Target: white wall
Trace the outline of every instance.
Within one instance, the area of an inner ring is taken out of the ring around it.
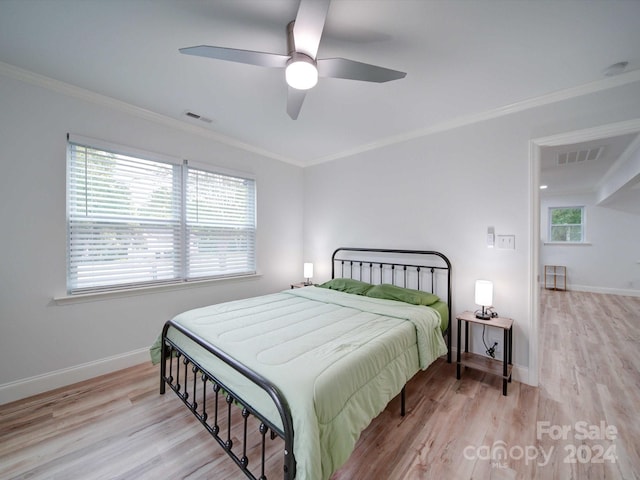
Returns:
[[[155,122],[133,109],[94,100],[91,95],[69,95],[0,74],[0,223],[2,230],[0,237],[0,403],[147,359],[146,350],[159,333],[164,322],[179,312],[202,305],[272,292],[286,288],[291,281],[302,280],[302,168],[225,145],[185,128],[177,128],[169,122]],[[257,247],[259,277],[247,280],[222,281],[204,286],[172,289],[134,296],[60,305],[51,299],[66,293],[65,254],[66,249],[65,196],[66,132],[102,139],[116,143],[254,174],[257,181],[258,228]]]
[[[634,84],[542,106],[426,136],[305,169],[305,211],[304,220],[305,258],[316,263],[318,281],[330,275],[329,254],[338,246],[396,247],[439,250],[449,257],[453,265],[453,311],[474,310],[473,291],[475,279],[486,278],[494,281],[494,303],[499,314],[514,318],[514,361],[520,381],[529,379],[529,343],[537,341],[530,333],[533,329],[531,293],[536,284],[532,277],[533,248],[537,248],[533,235],[532,179],[530,173],[530,140],[555,133],[575,130],[640,116],[640,85]],[[496,234],[515,234],[515,252],[486,248],[485,238],[488,226],[494,226]],[[473,341],[474,350],[479,351],[481,343],[476,330]]]
[[[549,195],[541,196],[541,240],[542,244],[540,258],[541,274],[543,265],[563,265],[567,267],[567,288],[573,290],[640,296],[640,215],[617,209],[612,206],[596,206],[596,193],[558,196]],[[572,245],[544,244],[548,238],[548,208],[564,206],[585,206],[585,223],[586,245]]]

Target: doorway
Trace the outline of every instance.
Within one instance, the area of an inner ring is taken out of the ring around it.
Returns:
[[[540,258],[542,245],[540,223],[541,219],[540,180],[544,149],[550,147],[560,147],[595,141],[635,133],[640,133],[640,118],[628,121],[620,122],[582,130],[574,131],[530,140],[530,176],[531,180],[530,191],[531,216],[533,224],[531,229],[530,282],[530,322],[529,329],[531,341],[529,351],[529,385],[539,386],[540,351],[539,338],[540,306]]]

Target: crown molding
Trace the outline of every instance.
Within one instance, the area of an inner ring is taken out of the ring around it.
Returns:
[[[462,116],[428,127],[385,138],[328,156],[323,157],[307,162],[307,166],[319,164],[335,160],[391,145],[462,127],[543,106],[622,86],[640,81],[640,69],[620,75],[606,78],[586,84],[570,88],[478,113]]]
[[[544,137],[540,137],[532,140],[537,146],[551,147],[584,142],[633,133],[640,133],[640,118],[617,122],[590,128],[567,132]]]
[[[240,141],[234,138],[219,134],[211,130],[170,117],[88,90],[5,63],[0,61],[0,74],[28,83],[52,90],[65,95],[113,109],[159,124],[190,133],[275,160],[301,167],[311,166],[348,157],[365,152],[462,127],[539,107],[622,86],[640,81],[640,70],[635,70],[630,72],[562,90],[478,113],[462,116],[427,127],[384,138],[330,155],[305,161],[289,158]],[[569,143],[565,138],[559,142]],[[543,141],[542,145],[552,145]],[[535,141],[546,140],[541,138]]]
[[[215,132],[211,130],[198,126],[130,104],[126,102],[48,77],[5,63],[0,61],[0,74],[22,82],[34,85],[74,98],[108,108],[158,124],[217,141],[223,144],[250,152],[265,157],[302,167],[305,166],[302,162],[268,151]]]

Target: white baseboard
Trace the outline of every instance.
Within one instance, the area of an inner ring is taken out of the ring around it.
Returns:
[[[518,365],[513,365],[512,376],[512,380],[532,386],[539,386],[531,383],[529,373],[529,368],[524,366]]]
[[[587,285],[567,284],[567,290],[572,291],[576,291],[592,293],[610,294],[615,295],[627,296],[640,297],[640,290],[634,289],[620,289],[604,287],[592,286]],[[545,288],[544,283],[540,282],[540,288],[543,289]]]
[[[571,284],[567,286],[568,290],[596,293],[617,295],[626,296],[640,297],[640,290],[624,289],[619,289],[603,287],[591,286],[579,285]]]
[[[149,348],[141,349],[79,365],[7,383],[0,385],[0,405],[58,388],[66,386],[98,376],[150,361]]]

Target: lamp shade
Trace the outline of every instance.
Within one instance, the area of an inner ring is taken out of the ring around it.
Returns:
[[[477,280],[475,284],[475,304],[486,307],[492,306],[493,302],[493,282],[486,280]]]
[[[306,55],[299,53],[294,53],[294,54],[286,66],[285,73],[286,82],[290,87],[301,90],[307,90],[315,86],[318,80],[318,72],[314,61]]]
[[[304,263],[303,266],[303,277],[309,279],[313,277],[313,263]]]

